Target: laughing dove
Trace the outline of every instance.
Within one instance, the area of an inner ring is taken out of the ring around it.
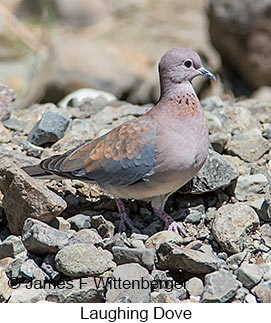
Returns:
[[[72,178],[84,181],[95,181],[105,190],[115,197],[116,202],[120,215],[120,231],[124,230],[126,223],[131,229],[135,229],[133,223],[127,216],[122,199],[137,199],[149,201],[155,213],[165,221],[166,229],[172,230],[185,235],[183,227],[175,222],[169,215],[164,212],[164,206],[169,196],[189,181],[200,169],[207,158],[209,142],[208,130],[204,117],[202,108],[191,83],[194,77],[201,75],[215,80],[215,76],[202,66],[201,60],[197,53],[190,49],[182,48],[174,48],[165,53],[159,64],[160,84],[161,94],[158,103],[144,115],[124,123],[106,134],[94,140],[89,141],[61,155],[53,156],[44,160],[37,166],[30,166],[23,169],[30,175],[39,177],[54,174],[64,178]]]

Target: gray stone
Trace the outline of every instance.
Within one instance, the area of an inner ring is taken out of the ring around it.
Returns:
[[[257,213],[260,219],[264,221],[271,221],[271,212],[268,211],[268,205],[264,197],[258,199],[250,201],[248,203]]]
[[[215,110],[224,106],[224,102],[222,100],[219,96],[209,96],[201,100],[201,104],[205,112],[206,111],[211,111]]]
[[[260,244],[259,246],[259,250],[266,253],[270,251],[270,248],[263,244]]]
[[[237,178],[239,174],[235,166],[231,163],[224,157],[218,153],[212,150],[209,150],[209,154],[207,159],[205,163],[201,169],[194,177],[190,182],[180,189],[180,192],[184,193],[199,194],[210,192],[227,187]]]
[[[11,131],[5,128],[1,122],[0,124],[0,144],[4,143],[8,143],[10,142],[12,138],[12,134]]]
[[[4,196],[2,203],[2,206],[5,210],[10,231],[16,235],[21,234],[24,223],[27,218],[35,218],[48,223],[61,213],[66,207],[66,202],[60,197],[47,188],[46,186],[27,175],[27,174],[7,158],[2,158],[0,162],[0,189]]]
[[[213,113],[209,111],[204,111],[204,115],[207,123],[208,128],[211,134],[216,133],[222,133],[223,128],[222,123],[222,121]]]
[[[166,231],[157,232],[157,233],[148,238],[146,242],[145,243],[145,247],[148,248],[153,248],[156,250],[158,250],[161,244],[162,243],[166,242],[169,243],[173,243],[177,245],[182,246],[183,244],[183,239],[180,235],[175,232],[166,230]]]
[[[217,132],[210,135],[210,142],[215,151],[221,154],[222,154],[229,140],[230,136],[229,134],[226,134],[222,132]]]
[[[243,203],[237,203],[233,204],[229,204],[221,207],[217,210],[213,223],[212,228],[212,232],[216,240],[220,245],[223,250],[230,253],[237,253],[243,251],[245,246],[248,235],[252,232],[258,227],[259,223],[259,219],[257,213],[249,206]]]
[[[99,234],[102,238],[109,238],[113,237],[114,233],[115,227],[112,222],[109,221],[104,219],[105,218],[101,215],[96,215],[98,216],[92,216],[91,219],[91,226],[97,230]]]
[[[54,47],[57,55],[55,64],[56,68],[54,72],[51,76],[50,89],[56,86],[66,93],[70,93],[75,88],[75,84],[84,91],[89,88],[100,89],[112,93],[118,97],[122,97],[126,93],[128,93],[137,86],[142,77],[138,71],[123,60],[118,53],[113,54],[112,51],[102,44],[90,42],[85,39],[79,39],[75,33],[56,33],[54,40]],[[90,69],[93,73],[87,73]],[[78,94],[72,97],[80,97]],[[110,95],[109,93],[106,97],[107,99]],[[89,96],[86,92],[85,97]],[[65,11],[68,9],[65,5]],[[100,95],[105,96],[102,92]],[[92,57],[91,61],[88,57]],[[129,59],[134,61],[134,58]]]
[[[260,284],[259,284],[252,289],[252,293],[256,296],[257,300],[261,303],[271,303],[271,288],[270,288],[267,286]]]
[[[207,251],[201,248],[202,244],[200,242],[199,245],[200,246],[196,251],[195,247],[191,248],[189,246],[182,248],[172,243],[165,242],[160,244],[160,246],[157,252],[158,259],[157,268],[167,270],[184,270],[191,273],[198,274],[204,274],[212,272],[218,269],[221,261],[220,259],[216,257],[209,250]]]
[[[99,287],[98,286],[100,277],[84,277],[84,278],[68,280],[69,281],[61,281],[57,283],[55,287],[47,283],[46,286],[46,294],[47,292],[46,300],[51,302],[68,303],[99,303],[104,302],[104,287],[101,283]],[[103,278],[105,283],[107,278]]]
[[[269,16],[270,12],[270,0],[257,1],[249,0],[238,0],[234,1],[222,0],[212,0],[209,3],[208,17],[209,15],[209,30],[211,42],[220,54],[223,62],[227,62],[228,68],[236,71],[241,76],[244,81],[254,88],[264,85],[270,85],[271,81],[270,70],[271,60],[268,54],[270,50],[269,38],[270,34]],[[246,85],[238,85],[236,78],[233,86],[237,88],[235,93],[241,95],[244,91],[240,93],[237,89]],[[251,70],[246,66],[256,66]]]
[[[128,240],[127,241],[126,233],[118,233],[113,236],[113,237],[105,239],[99,244],[102,248],[112,252],[112,248],[115,246],[122,247],[129,247],[131,246]]]
[[[265,202],[267,206],[267,210],[266,215],[263,219],[263,220],[270,221],[271,221],[271,186],[270,186],[266,189],[265,198]]]
[[[14,116],[13,118],[13,116],[7,120],[4,121],[3,124],[7,129],[13,130],[24,133],[25,128],[27,123],[24,121]]]
[[[155,250],[152,248],[134,248],[118,247],[116,246],[112,248],[112,252],[114,257],[114,261],[119,265],[129,263],[138,263],[142,266],[149,270],[152,270],[154,266],[155,258]]]
[[[71,120],[65,116],[61,114],[50,111],[46,111],[38,122],[30,132],[28,136],[28,141],[35,145],[42,145],[48,143],[54,143],[64,136],[64,134]]]
[[[0,244],[0,259],[8,257],[15,258],[19,256],[25,256],[26,254],[26,250],[20,238],[16,237],[17,236],[10,235],[1,243]]]
[[[82,277],[87,275],[90,276],[95,276],[103,274],[105,271],[112,270],[116,266],[112,259],[112,254],[105,250],[98,249],[91,244],[77,244],[73,245],[67,246],[62,249],[56,254],[55,261],[57,270],[70,277]]]
[[[12,103],[15,99],[16,98],[15,91],[4,84],[0,83],[0,120],[1,122],[6,120],[9,119],[10,114],[11,110],[11,105]]]
[[[254,162],[258,160],[270,149],[270,145],[268,140],[263,138],[259,129],[255,128],[248,131],[244,133],[234,135],[230,140],[227,145],[227,150],[228,154],[239,157],[243,160],[247,162]]]
[[[230,267],[230,269],[234,270],[238,268],[241,263],[242,263],[245,258],[247,254],[247,252],[245,249],[243,252],[237,253],[227,258],[226,262]]]
[[[144,242],[149,238],[149,236],[144,234],[141,234],[133,232],[130,237],[130,240],[135,240],[133,239],[138,240],[140,240]]]
[[[14,290],[13,291],[9,300],[9,303],[36,303],[40,301],[44,301],[46,298],[46,292],[41,288],[26,288],[26,284],[21,284],[20,287]]]
[[[239,287],[239,283],[237,281],[230,272],[223,269],[221,269],[213,273],[207,274],[205,277],[205,284],[204,291],[202,297],[201,302],[205,303],[214,302],[224,303],[230,301],[235,295]]]
[[[58,281],[60,278],[60,273],[56,270],[55,259],[55,255],[53,254],[48,254],[43,260],[42,265],[41,263],[41,268],[49,277],[51,281]]]
[[[185,287],[190,296],[201,296],[203,292],[203,284],[202,280],[197,277],[194,277],[185,282]]]
[[[260,231],[261,233],[262,239],[264,243],[267,247],[271,248],[271,228],[270,224],[264,224],[260,227]]]
[[[163,230],[164,226],[160,220],[158,219],[154,219],[153,222],[151,222],[148,226],[141,230],[142,233],[147,235],[150,236],[154,235],[155,234],[159,231]]]
[[[237,271],[237,279],[242,282],[243,286],[250,289],[259,283],[263,276],[261,271],[259,267],[255,264],[251,264],[243,263],[239,269]]]
[[[89,216],[81,214],[78,214],[76,215],[69,218],[68,217],[68,221],[71,225],[71,229],[78,231],[82,229],[89,229],[91,226],[91,219]]]
[[[99,235],[95,229],[81,229],[83,230],[79,230],[76,234],[80,239],[86,243],[93,244],[99,244],[102,240],[101,236]]]
[[[48,224],[54,228],[61,231],[66,232],[71,229],[71,225],[67,220],[66,221],[63,217],[59,216],[55,218]]]
[[[176,297],[175,293],[170,292],[172,293],[165,291],[167,290],[160,289],[159,291],[155,291],[151,293],[151,299],[150,303],[178,303],[181,301]]]
[[[83,88],[85,89],[81,89],[74,91],[63,98],[58,102],[58,106],[62,108],[66,108],[72,104],[76,103],[76,107],[80,106],[81,105],[88,100],[94,100],[102,98],[104,99],[106,104],[117,99],[113,94],[106,92],[89,88]],[[92,102],[94,101],[89,101]],[[99,109],[100,111],[100,106]]]
[[[32,280],[37,280],[41,282],[49,279],[49,275],[48,277],[44,271],[40,268],[39,267],[33,259],[26,259],[21,265],[19,271],[19,275],[29,280],[34,281]]]
[[[64,137],[53,144],[51,148],[58,151],[59,152],[63,152],[63,153],[72,148],[78,146],[84,142],[91,139],[95,137],[95,131],[93,123],[93,122],[90,118],[88,119],[76,119],[72,120],[71,124],[67,130]],[[70,109],[73,111],[77,111],[77,109]]]
[[[249,175],[245,174],[247,175],[242,175],[237,179],[237,183],[235,189],[235,194],[236,198],[240,201],[244,201],[249,199],[249,198],[254,196],[255,194],[259,194],[263,193],[265,188],[268,184],[268,179],[263,174],[259,174]]]
[[[20,273],[20,268],[22,264],[22,263],[26,260],[22,258],[18,258],[8,264],[5,269],[6,274],[10,281],[15,281],[19,279],[23,278]]]
[[[5,272],[5,269],[0,267],[0,303],[1,303],[8,299],[12,292],[12,290],[9,285],[9,280]]]
[[[28,250],[38,255],[43,255],[49,253],[55,253],[64,247],[69,245],[74,244],[82,243],[82,240],[72,234],[55,229],[46,224],[34,219],[29,218],[25,222],[23,229],[22,236],[22,240],[27,250]]]
[[[185,223],[198,224],[201,220],[203,216],[203,215],[204,214],[199,211],[194,211],[187,215],[184,221]]]
[[[32,144],[28,141],[26,140],[21,143],[23,149],[26,153],[29,156],[31,156],[35,157],[40,158],[44,149],[41,147]]]
[[[257,303],[257,301],[255,297],[256,296],[254,296],[251,294],[247,294],[245,297],[245,302],[248,303]]]
[[[138,240],[134,239],[135,240],[131,240],[130,243],[132,248],[146,248],[143,241],[142,240]]]
[[[142,267],[138,264],[125,264],[123,265],[119,265],[113,272],[112,279],[116,280],[120,280],[122,282],[126,281],[131,282],[130,287],[126,286],[128,288],[114,288],[114,286],[108,289],[106,296],[106,303],[114,303],[118,302],[122,298],[128,296],[133,303],[149,303],[151,296],[151,282],[152,278],[146,269]],[[145,281],[146,283],[142,286],[137,284],[138,281]],[[134,287],[133,282],[135,282]]]
[[[245,298],[248,293],[248,290],[246,288],[242,287],[238,289],[236,294],[235,296],[235,300],[242,302],[244,302]]]

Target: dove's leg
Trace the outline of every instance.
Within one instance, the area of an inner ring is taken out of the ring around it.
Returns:
[[[119,232],[121,232],[125,231],[125,224],[133,231],[138,232],[138,228],[137,230],[133,222],[128,216],[125,209],[124,203],[119,199],[115,198],[115,201],[119,212],[120,218],[119,228]]]
[[[171,231],[173,231],[184,236],[185,237],[189,236],[188,235],[186,231],[183,226],[184,225],[179,224],[170,216],[161,208],[155,209],[155,208],[153,209],[156,215],[165,222],[165,229]]]
[[[167,194],[169,195],[163,195],[152,198],[151,203],[153,209],[156,215],[165,222],[165,230],[168,230],[173,231],[184,236],[185,237],[189,236],[183,226],[179,224],[170,216],[164,211],[164,207],[166,202],[168,198],[171,194]]]

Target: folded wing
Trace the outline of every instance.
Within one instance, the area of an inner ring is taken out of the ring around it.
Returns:
[[[105,135],[92,141],[86,143],[62,155],[53,156],[41,162],[40,167],[45,171],[66,177],[72,178],[94,180],[102,186],[109,185],[128,186],[142,179],[152,173],[155,165],[156,149],[156,144],[158,136],[157,130],[157,126],[151,119],[146,117],[131,120],[114,129]]]

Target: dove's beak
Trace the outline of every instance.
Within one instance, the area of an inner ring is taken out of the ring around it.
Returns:
[[[203,67],[199,68],[198,70],[200,73],[202,75],[215,81],[216,81],[216,79],[215,75]]]

